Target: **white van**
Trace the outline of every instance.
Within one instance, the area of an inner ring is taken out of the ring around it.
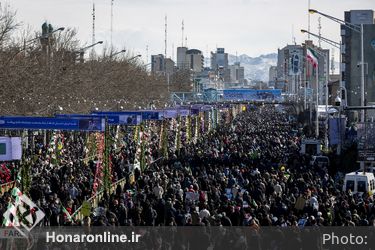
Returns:
[[[375,192],[375,178],[373,173],[370,173],[366,172],[366,173],[356,171],[358,172],[355,172],[349,173],[345,175],[344,182],[343,191],[348,192],[346,191],[351,190],[353,194],[357,193],[361,193],[361,194],[366,192],[370,195],[373,195]]]

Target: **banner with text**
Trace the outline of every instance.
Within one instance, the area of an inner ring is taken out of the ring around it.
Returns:
[[[69,130],[92,131],[104,131],[105,127],[105,120],[101,118],[85,118],[81,119],[65,118],[58,118],[36,117],[0,117],[0,129],[15,129],[46,130]]]
[[[231,101],[253,101],[272,100],[281,100],[281,91],[280,89],[270,90],[264,90],[244,89],[227,89],[223,91],[224,100]]]

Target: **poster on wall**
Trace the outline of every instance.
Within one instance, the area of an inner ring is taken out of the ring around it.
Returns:
[[[300,67],[301,69],[302,51],[300,50],[294,50],[290,52],[289,71],[289,75],[293,75],[295,76],[300,74],[301,72]]]

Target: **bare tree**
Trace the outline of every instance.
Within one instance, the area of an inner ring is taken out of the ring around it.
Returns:
[[[87,113],[96,108],[103,110],[135,109],[139,107],[146,108],[151,102],[159,107],[163,107],[168,100],[168,87],[165,79],[159,78],[149,74],[144,67],[133,60],[129,61],[129,55],[116,58],[111,58],[112,51],[104,50],[102,55],[97,56],[93,55],[83,63],[79,63],[76,59],[80,46],[75,30],[69,28],[62,32],[58,32],[49,35],[47,40],[41,38],[38,32],[33,35],[28,31],[23,31],[22,36],[16,36],[17,25],[14,14],[0,22],[0,27],[7,27],[3,39],[8,45],[0,47],[0,115],[51,115],[57,112],[72,113]]]
[[[12,32],[13,32],[18,28],[20,24],[16,22],[16,12],[12,11],[5,7],[2,7],[0,3],[0,48],[4,47],[10,39]]]

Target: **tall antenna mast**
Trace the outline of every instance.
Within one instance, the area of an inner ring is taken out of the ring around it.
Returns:
[[[111,32],[110,36],[111,50],[113,49],[113,10],[114,0],[111,0],[111,21],[110,34]]]
[[[310,0],[308,0],[308,40],[310,40],[310,15],[311,15],[309,11],[310,9]]]
[[[206,64],[208,64],[207,60],[208,60],[210,56],[209,53],[208,46],[206,43],[206,57],[204,61],[205,61],[205,66],[208,67],[208,65]]]
[[[95,2],[93,1],[92,16],[92,44],[96,43],[95,42]]]
[[[95,18],[96,20],[95,11],[95,1],[93,0],[92,16],[92,43],[93,45],[96,41],[95,36]],[[94,55],[94,48],[92,48],[91,51],[91,59],[93,59]]]
[[[321,17],[319,17],[318,20],[318,26],[319,34],[318,32],[319,37],[318,44],[319,42],[319,47],[321,47],[321,28],[322,30],[321,21]]]
[[[166,59],[167,56],[167,15],[165,15],[165,54],[164,55]]]
[[[182,36],[181,45],[183,48],[184,43],[183,45],[184,41],[184,20],[182,20]]]
[[[296,40],[294,34],[294,23],[292,26],[292,44],[296,45]]]
[[[146,64],[148,64],[149,54],[149,49],[147,44],[146,46]]]
[[[172,43],[172,58],[170,59],[174,60],[174,43]]]
[[[335,50],[336,49],[332,48],[332,52],[331,63],[331,71],[332,73],[331,74],[333,75],[335,71],[335,59],[334,58]]]

